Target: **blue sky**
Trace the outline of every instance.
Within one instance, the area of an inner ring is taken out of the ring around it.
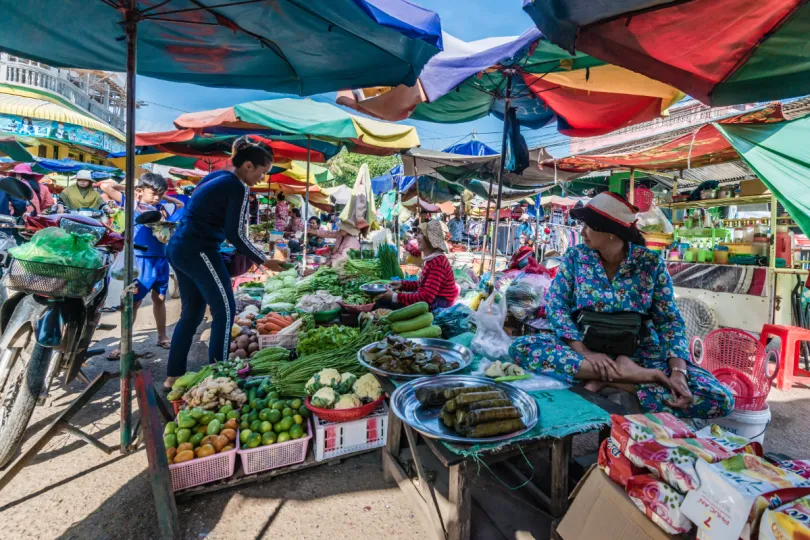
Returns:
[[[269,98],[278,95],[265,92],[248,90],[216,89],[139,77],[137,83],[137,99],[147,102],[147,106],[137,110],[137,131],[156,131],[173,129],[172,120],[184,112],[204,110],[229,106],[246,101]],[[519,35],[532,25],[532,20],[521,10],[522,0],[505,0],[497,3],[490,0],[411,0],[439,14],[444,31],[468,42],[489,37]],[[475,129],[479,134],[477,139],[499,150],[502,122],[490,117],[463,124],[441,124],[413,121],[402,122],[417,126],[423,148],[441,149],[466,138]],[[334,94],[326,94],[312,99],[333,103]],[[556,132],[552,127],[532,132],[532,136]]]

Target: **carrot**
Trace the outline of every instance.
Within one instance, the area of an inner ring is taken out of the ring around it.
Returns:
[[[283,316],[283,317],[290,325],[293,321],[294,322],[291,316],[289,315]]]
[[[276,315],[271,318],[271,321],[275,324],[279,325],[280,327],[284,327],[290,324],[285,319],[279,315]]]
[[[270,331],[277,331],[281,330],[282,327],[274,323],[270,322],[266,323],[265,324],[265,328]]]

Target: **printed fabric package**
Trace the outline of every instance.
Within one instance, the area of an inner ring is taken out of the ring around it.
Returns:
[[[709,425],[700,430],[696,433],[696,437],[710,440],[722,448],[733,453],[747,453],[756,455],[760,457],[764,456],[763,450],[761,444],[755,441],[750,441],[726,430],[718,425]]]
[[[810,496],[806,496],[772,510],[768,509],[763,513],[759,528],[759,540],[810,540]]]
[[[598,464],[611,480],[624,487],[633,476],[645,474],[647,469],[636,466],[625,457],[611,436],[600,444],[598,456]]]
[[[790,460],[788,461],[783,461],[777,462],[777,466],[788,471],[790,471],[806,479],[810,480],[810,460]]]
[[[684,423],[669,413],[646,413],[622,416],[618,415],[611,415],[612,425],[611,435],[622,451],[626,455],[626,449],[629,441],[641,442],[654,439],[667,439],[690,438],[695,437],[695,433]]]
[[[699,488],[700,480],[695,468],[696,460],[701,459],[709,463],[715,463],[729,458],[733,455],[709,440],[693,438],[683,439],[658,439],[640,442],[629,442],[624,455],[635,465],[647,469],[681,492],[686,492]]]
[[[669,534],[675,535],[689,532],[692,527],[692,522],[682,514],[680,508],[685,496],[664,482],[650,475],[639,475],[631,478],[627,483],[626,492],[637,507],[658,526]]]

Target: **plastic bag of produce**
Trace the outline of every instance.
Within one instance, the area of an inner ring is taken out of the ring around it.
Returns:
[[[99,268],[102,264],[102,258],[94,246],[95,238],[91,235],[70,233],[60,228],[50,227],[36,232],[28,243],[22,245],[9,250],[13,257],[23,261],[36,262],[86,268]]]
[[[110,275],[112,279],[119,280],[124,280],[125,276],[124,253],[122,252],[117,255],[113,263],[110,268]],[[139,270],[136,265],[133,269],[133,278],[136,279],[139,277]]]
[[[538,310],[546,306],[546,294],[551,283],[550,276],[543,274],[530,274],[522,273],[514,279],[505,292],[509,313],[519,320],[524,321],[537,317]]]
[[[637,226],[640,231],[647,232],[655,232],[669,234],[673,232],[673,226],[662,211],[657,206],[653,205],[649,211],[638,214]]]
[[[476,326],[476,333],[471,345],[472,352],[493,360],[504,360],[509,361],[510,357],[508,353],[512,340],[504,331],[504,327],[507,310],[507,304],[505,298],[500,293],[496,292],[480,303],[478,310],[472,315],[472,321]]]
[[[440,327],[442,331],[442,336],[446,339],[448,339],[470,331],[475,331],[470,318],[473,316],[473,310],[467,306],[462,304],[457,304],[449,308],[434,310],[434,319],[433,324]]]

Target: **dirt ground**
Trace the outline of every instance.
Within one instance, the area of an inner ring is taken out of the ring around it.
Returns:
[[[177,504],[184,539],[219,538],[339,539],[364,538],[416,539],[425,537],[425,530],[398,488],[383,483],[379,452],[373,452],[335,465],[318,467],[264,482],[201,496]],[[37,458],[0,493],[0,529],[4,538],[135,539],[159,537],[144,450],[128,456],[107,455],[70,435],[63,434],[53,439]],[[801,388],[786,393],[772,391],[769,402],[774,417],[766,435],[765,450],[797,457],[810,457],[810,390]],[[118,380],[109,382],[90,404],[71,423],[111,445],[118,444]],[[135,347],[137,352],[150,351],[156,356],[143,362],[159,382],[164,378],[167,351],[155,346],[154,322],[150,306],[144,306],[136,325]],[[46,406],[36,409],[25,445],[83,390],[83,384],[76,380],[68,389],[57,388]],[[189,357],[189,369],[199,367],[207,356],[208,323],[202,324]],[[92,378],[103,369],[116,370],[118,365],[98,356],[90,361],[84,371]],[[101,344],[111,351],[118,343],[119,329],[97,333]],[[575,441],[575,454],[593,452],[596,438],[584,436]],[[178,320],[179,300],[169,301],[169,322]],[[105,323],[120,324],[120,313],[105,314]]]

